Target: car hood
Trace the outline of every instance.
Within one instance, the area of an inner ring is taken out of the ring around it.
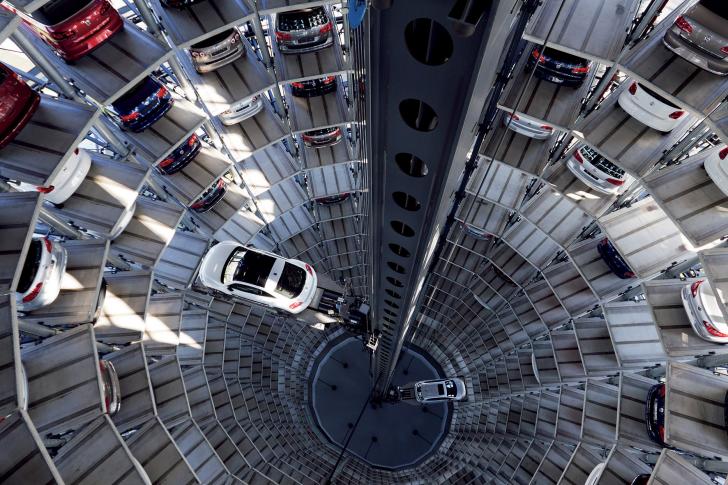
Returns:
[[[203,258],[199,272],[199,276],[203,284],[207,286],[214,285],[222,286],[222,274],[225,263],[232,252],[241,245],[233,241],[224,241],[210,248]]]

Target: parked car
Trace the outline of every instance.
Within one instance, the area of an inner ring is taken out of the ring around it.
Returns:
[[[119,411],[120,407],[121,396],[120,385],[118,375],[113,363],[107,360],[99,360],[99,366],[102,383],[102,387],[104,402],[105,412],[111,416],[113,416]]]
[[[164,159],[157,164],[159,171],[165,175],[172,175],[184,169],[197,155],[201,148],[201,143],[197,135],[193,134],[179,145]]]
[[[225,125],[234,125],[254,116],[264,109],[263,95],[256,95],[237,102],[231,105],[230,108],[219,115],[220,121]]]
[[[607,194],[616,195],[624,191],[633,178],[627,174],[619,167],[597,153],[595,150],[588,146],[582,145],[575,150],[572,155],[567,161],[567,166],[574,175],[586,185],[595,190]]]
[[[650,439],[661,446],[666,447],[665,438],[664,418],[665,412],[665,401],[666,385],[663,383],[652,386],[648,392],[644,408],[646,428],[647,433]]]
[[[224,196],[227,190],[225,182],[221,177],[197,199],[190,207],[193,210],[198,213],[203,213],[212,209]]]
[[[302,139],[305,146],[313,148],[323,148],[337,144],[342,138],[342,131],[340,127],[330,127],[321,129],[308,131],[302,134]]]
[[[44,194],[44,199],[54,204],[61,204],[67,200],[78,188],[84,180],[90,169],[92,162],[91,158],[88,152],[84,149],[76,148],[63,164],[55,176],[44,186],[38,186],[24,182],[20,182],[14,185],[21,191],[36,191]]]
[[[233,241],[223,241],[213,246],[202,259],[199,274],[200,280],[206,287],[259,304],[276,308],[292,314],[300,313],[307,308],[314,298],[317,286],[317,275],[311,266],[299,260],[289,259],[258,249],[243,246]]]
[[[9,144],[20,132],[30,120],[40,104],[40,95],[29,87],[17,74],[5,65],[0,62],[0,149]]]
[[[322,6],[314,7],[291,11],[281,12],[276,15],[275,30],[275,35],[278,47],[282,54],[313,52],[333,45],[333,23]]]
[[[610,241],[606,237],[597,244],[597,250],[601,258],[614,274],[621,279],[628,279],[636,277],[634,273]]]
[[[17,310],[24,312],[35,310],[52,303],[57,297],[60,291],[60,283],[66,268],[67,260],[67,251],[60,243],[52,241],[46,237],[34,237],[30,242],[16,289],[16,302]]]
[[[701,279],[683,287],[681,291],[681,297],[684,308],[694,332],[702,339],[716,343],[728,343],[728,325],[719,306],[714,290],[707,279]]]
[[[449,378],[447,379],[437,379],[420,381],[415,383],[415,396],[417,401],[424,403],[455,401],[462,400],[466,395],[466,387],[464,381],[458,378]]]
[[[335,92],[337,88],[337,83],[336,76],[330,76],[322,78],[299,82],[295,82],[291,83],[292,91],[293,96],[300,97],[311,97],[324,95],[330,93]]]
[[[543,54],[540,50],[540,46],[532,50],[530,55],[526,64],[526,69],[530,71],[535,68],[535,76],[541,79],[557,84],[576,88],[582,85],[588,75],[590,68],[590,62],[587,60],[574,55],[551,48],[544,49]]]
[[[717,149],[705,159],[704,168],[715,185],[728,197],[728,146],[724,146]]]
[[[723,0],[700,0],[675,19],[673,24],[666,32],[663,38],[664,45],[671,51],[690,62],[709,72],[723,76],[728,74],[728,3]]]
[[[687,112],[667,99],[642,84],[632,81],[627,89],[622,91],[618,98],[618,103],[622,109],[638,121],[656,130],[664,132],[669,132],[678,126],[680,122],[686,118]]]
[[[503,119],[503,122],[506,127],[515,132],[530,138],[542,140],[550,138],[554,130],[553,126],[535,118],[522,114],[511,113],[513,114],[506,114]]]
[[[118,99],[112,103],[112,107],[121,120],[122,127],[133,132],[141,132],[162,118],[173,105],[173,100],[170,92],[162,83],[151,76],[147,76]]]
[[[57,55],[68,62],[72,62],[79,59],[104,43],[115,33],[123,29],[124,25],[122,18],[107,0],[51,0],[29,14],[8,6],[8,9],[18,14],[33,31],[38,36],[55,51]]]
[[[488,240],[493,238],[493,235],[485,230],[473,225],[465,223],[462,223],[463,231],[469,236],[475,239],[480,240]]]
[[[596,465],[592,470],[585,481],[584,485],[596,485],[601,477],[603,472],[606,467],[606,462],[603,462]]]
[[[205,73],[213,71],[236,60],[245,55],[245,46],[241,39],[240,32],[234,27],[210,37],[190,46],[189,50],[195,70],[200,73]]]
[[[321,205],[327,206],[339,204],[349,199],[352,193],[346,192],[341,194],[319,197],[314,199],[314,203],[315,202]]]
[[[163,6],[169,8],[173,8],[182,9],[193,5],[201,2],[204,0],[160,0]]]

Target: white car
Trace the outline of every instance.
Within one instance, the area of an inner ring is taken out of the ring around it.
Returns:
[[[683,287],[681,291],[681,297],[683,305],[691,325],[695,333],[701,338],[705,340],[717,343],[728,343],[728,324],[722,314],[715,293],[707,279],[701,279]]]
[[[506,114],[503,119],[503,122],[506,127],[520,134],[530,138],[542,140],[550,138],[554,131],[554,127],[545,123],[542,121],[526,115],[513,113],[513,114]]]
[[[603,462],[596,465],[588,476],[586,480],[584,485],[596,485],[600,478],[606,466],[606,462]]]
[[[567,162],[567,166],[572,173],[586,185],[595,190],[603,193],[615,195],[624,191],[633,178],[620,168],[599,154],[589,146],[583,145],[577,148]]]
[[[67,263],[67,251],[58,242],[54,242],[45,237],[38,237],[31,240],[26,257],[16,289],[16,298],[17,310],[25,312],[34,310],[52,303],[57,297],[60,291],[60,285]]]
[[[464,381],[458,378],[452,378],[450,379],[439,379],[420,381],[415,383],[415,396],[417,401],[425,403],[460,400],[464,398],[466,394],[466,389]]]
[[[314,298],[317,286],[317,275],[311,266],[301,261],[286,258],[258,249],[243,246],[233,241],[223,241],[213,246],[203,258],[199,272],[199,278],[206,287],[259,304],[276,308],[292,314],[300,313],[307,308]]]
[[[679,123],[687,117],[687,112],[652,90],[646,86],[633,81],[626,90],[622,91],[618,98],[618,103],[627,113],[638,121],[656,130],[663,132],[669,132],[678,126]]]
[[[724,194],[728,196],[728,146],[724,146],[721,148],[716,150],[704,160],[704,167],[713,182]]]
[[[264,107],[262,95],[256,95],[232,104],[229,109],[220,114],[219,118],[222,123],[227,126],[233,125],[241,122],[259,113]]]
[[[55,176],[50,180],[46,186],[38,186],[22,182],[14,184],[20,191],[37,191],[43,193],[45,200],[55,204],[60,204],[64,202],[76,191],[83,181],[88,173],[92,162],[91,158],[87,151],[83,149],[76,148],[68,158]]]

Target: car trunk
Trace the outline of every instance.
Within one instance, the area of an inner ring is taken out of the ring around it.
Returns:
[[[688,32],[682,29],[680,31],[680,35],[701,49],[714,56],[720,59],[728,57],[728,53],[720,50],[728,46],[728,3],[724,0],[703,0],[700,4],[696,5],[689,13],[685,15],[685,18],[692,27],[692,32]]]

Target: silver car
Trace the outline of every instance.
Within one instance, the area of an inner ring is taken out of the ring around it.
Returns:
[[[322,6],[315,7],[292,11],[278,13],[276,17],[275,30],[275,35],[278,47],[282,54],[294,54],[310,52],[325,48],[333,44],[333,23]]]
[[[420,381],[415,384],[415,396],[417,401],[424,403],[450,401],[460,400],[464,398],[466,394],[466,387],[464,381],[458,378],[453,378],[449,379],[439,379]]]
[[[240,33],[236,28],[232,28],[192,45],[189,49],[195,69],[200,73],[205,73],[213,71],[232,62],[245,55],[245,48]]]
[[[678,17],[665,34],[663,40],[666,47],[678,55],[701,68],[715,74],[723,76],[728,74],[728,2],[724,0],[700,0]]]
[[[236,124],[258,114],[263,108],[263,95],[256,95],[235,103],[231,105],[229,109],[220,114],[219,118],[222,123],[227,126]]]

